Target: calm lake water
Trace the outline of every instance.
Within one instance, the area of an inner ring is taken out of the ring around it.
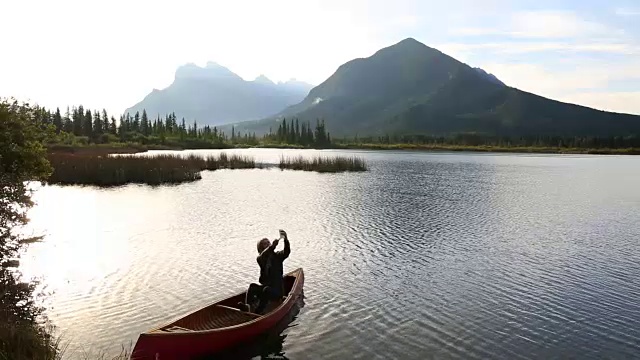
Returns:
[[[102,349],[113,352],[135,340],[140,332],[243,289],[258,278],[255,244],[260,237],[276,238],[279,227],[288,230],[293,254],[285,263],[285,270],[303,267],[306,275],[304,307],[274,343],[256,344],[256,354],[272,352],[290,359],[324,358],[401,359],[450,358],[471,359],[632,358],[640,353],[640,157],[396,152],[357,152],[277,150],[237,150],[265,162],[277,162],[281,154],[354,154],[366,158],[371,168],[367,173],[323,174],[274,170],[226,170],[204,173],[201,182],[153,188],[135,185],[105,190],[86,187],[43,187],[36,193],[37,206],[30,212],[33,232],[47,234],[45,242],[31,246],[22,261],[27,276],[44,276],[44,283],[53,294],[47,301],[50,316],[69,343],[68,357]]]

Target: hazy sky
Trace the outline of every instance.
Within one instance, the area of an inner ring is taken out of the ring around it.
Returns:
[[[540,0],[532,1],[482,0],[384,0],[265,0],[173,1],[4,0],[2,4],[0,74],[0,97],[12,96],[49,106],[80,104],[93,108],[106,108],[114,114],[137,102],[154,88],[164,88],[171,83],[176,67],[189,61],[204,65],[208,59],[222,64],[246,79],[252,79],[262,73],[274,80],[297,79],[319,84],[334,72],[339,65],[353,58],[369,56],[378,49],[411,37],[469,64],[493,73],[509,85],[557,99],[607,110],[640,114],[640,0]]]

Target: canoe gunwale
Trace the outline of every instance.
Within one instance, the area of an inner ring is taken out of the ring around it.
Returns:
[[[300,275],[304,273],[302,268],[298,268],[286,274],[285,276],[295,276],[295,280],[285,300],[277,307],[267,313],[257,317],[252,320],[239,324],[225,327],[203,330],[194,330],[174,332],[164,332],[160,330],[192,314],[218,304],[224,301],[240,294],[240,293],[234,295],[214,302],[199,309],[173,319],[173,320],[162,325],[142,333],[139,335],[146,337],[161,337],[168,336],[172,337],[179,336],[189,336],[210,334],[218,332],[222,332],[234,329],[250,326],[269,317],[273,314],[277,313],[292,300],[300,283]],[[258,315],[253,313],[249,313],[247,314]]]

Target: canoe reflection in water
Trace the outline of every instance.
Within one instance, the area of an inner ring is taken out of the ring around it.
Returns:
[[[132,354],[132,360],[161,360],[210,358],[214,355],[218,358],[228,352],[240,349],[239,345],[243,344],[242,351],[257,347],[247,345],[257,345],[259,355],[273,344],[279,344],[279,349],[274,349],[281,353],[284,339],[279,336],[295,318],[303,304],[304,271],[300,268],[284,275],[286,297],[279,301],[272,302],[263,315],[248,312],[237,308],[237,304],[245,298],[245,292],[240,293],[197,310],[159,327],[140,334]],[[239,358],[241,354],[234,354],[231,358]],[[275,338],[281,340],[273,342],[274,334],[278,334]]]
[[[284,352],[283,347],[288,334],[282,334],[288,329],[299,325],[295,321],[301,310],[304,306],[304,293],[302,293],[293,306],[291,310],[275,327],[251,341],[239,345],[226,351],[199,358],[196,360],[250,360],[260,359],[268,360],[288,360]]]

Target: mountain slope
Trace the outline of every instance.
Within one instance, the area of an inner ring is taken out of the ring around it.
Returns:
[[[246,81],[223,66],[210,62],[204,68],[191,64],[184,65],[176,70],[174,81],[170,86],[162,90],[155,89],[140,102],[125,111],[132,113],[146,109],[150,117],[175,112],[178,118],[184,117],[189,121],[196,120],[202,124],[217,125],[246,120],[263,118],[277,113],[286,107],[302,100],[308,93],[312,86],[304,83],[292,80],[284,83],[275,84],[263,75],[252,81]]]
[[[587,135],[600,136],[640,134],[640,116],[604,112],[584,107],[551,100],[507,86],[494,76],[480,69],[471,67],[452,58],[413,39],[406,39],[396,44],[380,50],[370,57],[351,61],[343,65],[327,80],[311,90],[303,101],[284,110],[275,117],[238,124],[238,130],[245,131],[266,132],[271,128],[275,129],[280,118],[294,116],[304,120],[315,121],[316,117],[325,119],[328,128],[333,135],[373,135],[386,133],[443,135],[466,132],[513,136],[542,134],[547,135],[582,136]]]

